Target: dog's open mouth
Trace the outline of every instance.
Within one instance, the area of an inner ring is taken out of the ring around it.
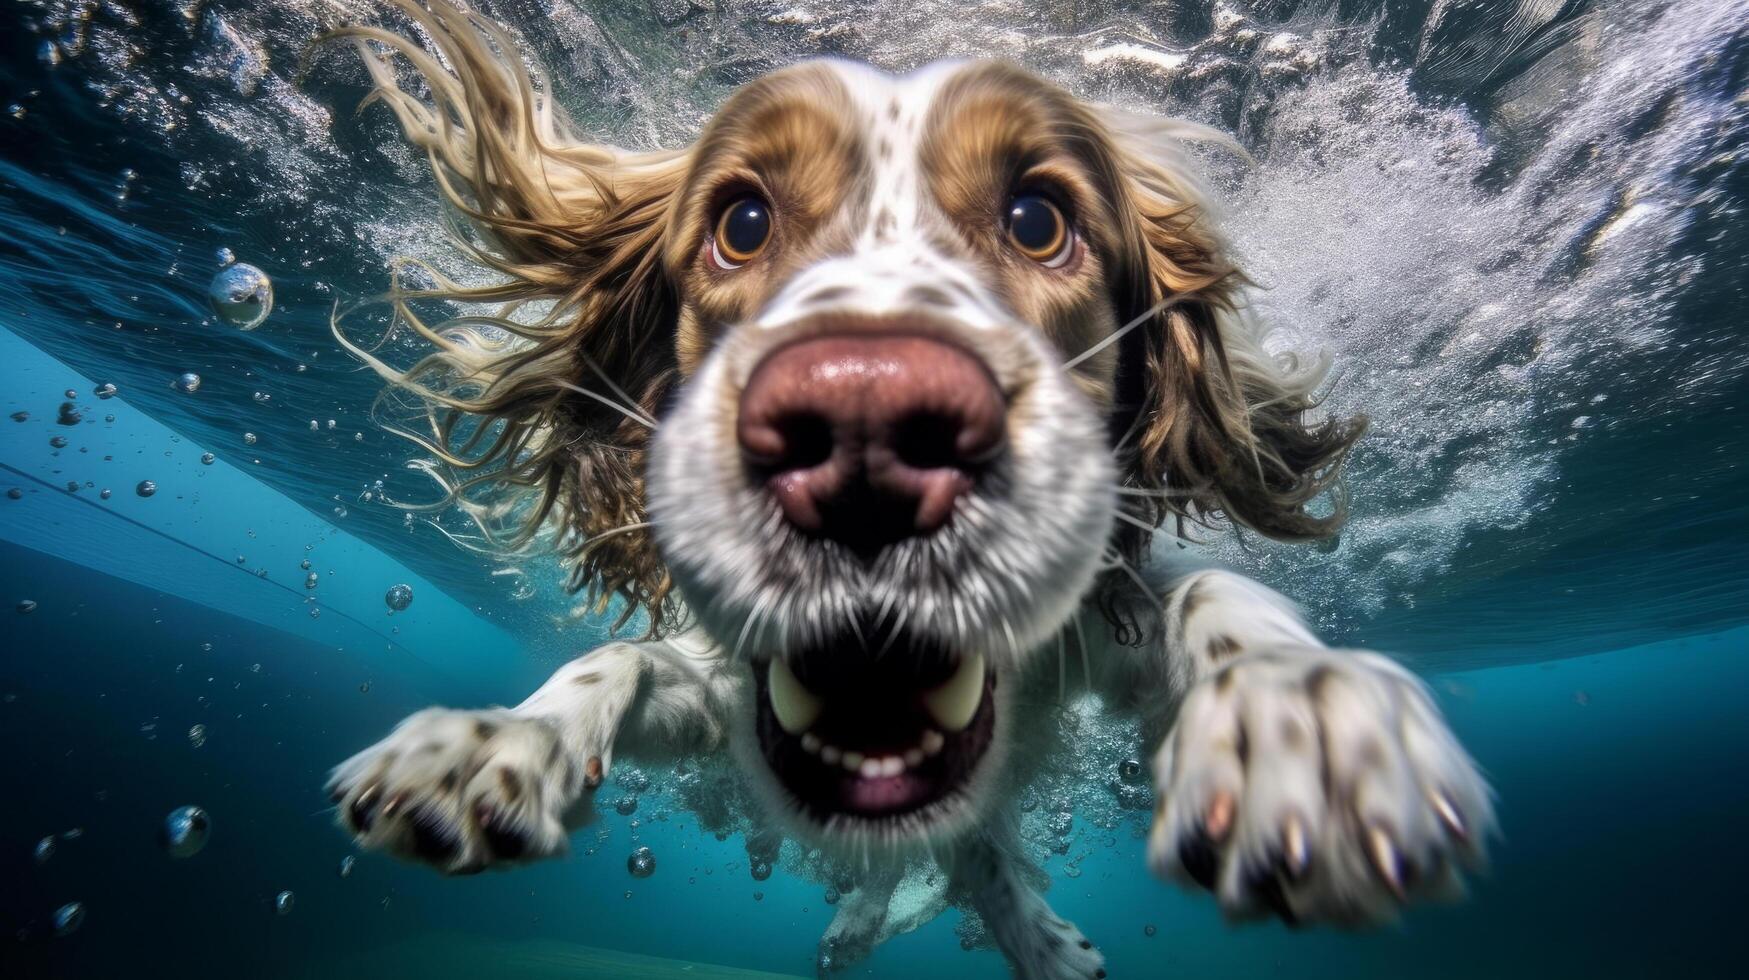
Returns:
[[[777,779],[811,816],[823,822],[837,816],[876,819],[912,814],[947,798],[964,787],[992,741],[995,677],[980,655],[955,655],[938,647],[900,642],[883,654],[870,654],[854,636],[826,642],[787,659],[779,658],[754,666],[758,685],[757,727],[761,750]]]

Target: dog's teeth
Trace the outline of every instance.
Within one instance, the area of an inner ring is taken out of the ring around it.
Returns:
[[[915,767],[921,764],[925,756],[924,750],[915,747],[905,751],[903,758],[903,763],[908,767]]]
[[[945,683],[923,695],[925,705],[929,712],[944,729],[954,732],[962,731],[969,725],[980,704],[984,688],[984,660],[982,656],[975,655],[962,658],[956,671]]]
[[[841,758],[841,763],[846,770],[855,773],[859,772],[866,758],[863,753],[852,751],[845,751]]]
[[[890,777],[896,776],[903,772],[905,768],[904,760],[896,756],[888,756],[881,760],[879,766],[879,776]]]
[[[875,758],[866,758],[859,768],[859,775],[866,779],[879,778],[883,773],[883,760]]]
[[[798,735],[808,730],[821,715],[824,705],[796,677],[780,656],[771,660],[768,678],[769,698],[774,715],[785,732],[791,735]]]
[[[810,754],[818,754],[822,747],[823,741],[816,735],[812,731],[802,734],[801,741],[801,748]]]
[[[926,756],[933,756],[939,754],[945,744],[945,738],[941,733],[934,730],[926,730],[923,735],[920,742],[921,749]]]
[[[839,763],[841,759],[841,751],[838,747],[830,745],[823,745],[819,752],[821,760],[828,765],[835,765]]]

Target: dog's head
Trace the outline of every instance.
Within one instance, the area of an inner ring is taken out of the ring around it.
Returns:
[[[577,581],[649,611],[656,630],[685,610],[734,658],[751,665],[759,694],[748,742],[755,778],[800,821],[830,839],[900,841],[953,833],[978,818],[1014,725],[1007,691],[1084,604],[1163,519],[1216,513],[1279,538],[1329,533],[1342,514],[1311,515],[1306,505],[1329,486],[1358,425],[1303,422],[1321,372],[1264,356],[1232,308],[1236,279],[1175,148],[1191,127],[1102,112],[1018,68],[988,63],[944,63],[901,78],[843,62],[811,62],[768,75],[733,94],[688,151],[636,155],[579,142],[461,17],[441,4],[420,16],[456,69],[431,108],[401,95],[384,60],[371,60],[409,134],[429,145],[508,285],[425,294],[549,305],[537,323],[504,312],[493,322],[526,339],[491,351],[462,328],[427,330],[444,348],[395,380],[438,404],[500,422],[486,453],[450,452],[451,461],[533,489],[521,527],[556,519]],[[438,412],[439,444],[462,437]]]

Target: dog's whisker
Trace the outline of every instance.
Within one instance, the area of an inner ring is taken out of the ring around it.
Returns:
[[[1193,498],[1198,495],[1196,491],[1183,489],[1159,488],[1160,489],[1117,485],[1113,487],[1116,493],[1122,496],[1168,499],[1176,499]]]
[[[1066,701],[1066,673],[1065,628],[1057,631],[1057,657],[1059,697],[1059,703]]]
[[[653,430],[658,427],[658,423],[643,413],[613,400],[601,394],[566,380],[555,378],[551,382],[559,387],[581,394],[621,413],[631,420]]]
[[[735,659],[739,659],[741,655],[755,621],[759,618],[768,602],[771,594],[766,592],[757,600],[744,621],[734,652]]]
[[[1121,510],[1113,510],[1113,516],[1123,521],[1144,531],[1152,532],[1157,530],[1157,525],[1144,521]]]
[[[1169,308],[1187,300],[1188,296],[1181,294],[1164,299],[1143,313],[1122,326],[1078,355],[1062,364],[1063,371],[1069,371],[1117,342],[1130,332]]]

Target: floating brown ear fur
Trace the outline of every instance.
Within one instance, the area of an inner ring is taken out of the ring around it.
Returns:
[[[1306,540],[1334,535],[1348,514],[1340,476],[1347,453],[1366,427],[1364,418],[1316,418],[1327,361],[1264,352],[1259,332],[1237,304],[1244,277],[1229,263],[1211,222],[1206,196],[1193,180],[1179,149],[1187,140],[1221,140],[1216,134],[1188,124],[1115,115],[1109,115],[1124,215],[1117,281],[1124,322],[1166,305],[1125,338],[1118,401],[1131,412],[1123,420],[1123,464],[1129,485],[1151,490],[1149,523],[1158,526],[1169,518],[1204,522],[1216,515],[1275,539]],[[1137,559],[1147,547],[1146,534],[1126,548]],[[1312,513],[1311,504],[1322,496],[1329,502],[1325,513]]]
[[[389,106],[409,142],[426,151],[460,248],[497,276],[489,285],[461,286],[416,259],[399,259],[387,299],[395,314],[391,330],[412,329],[432,350],[406,369],[393,366],[350,337],[336,311],[335,336],[390,384],[378,404],[415,408],[416,423],[393,427],[430,454],[422,466],[444,486],[446,496],[426,509],[463,508],[480,530],[472,544],[497,554],[539,545],[555,547],[569,570],[568,586],[599,612],[617,595],[625,600],[616,630],[642,609],[655,636],[678,611],[646,523],[642,473],[656,406],[673,380],[674,295],[658,263],[668,214],[690,163],[688,151],[631,152],[587,141],[565,118],[500,27],[445,0],[395,0],[395,6],[430,38],[436,53],[389,29],[357,26],[329,36],[352,40],[376,86],[368,100]],[[411,94],[397,79],[404,63],[429,88],[429,99]]]

